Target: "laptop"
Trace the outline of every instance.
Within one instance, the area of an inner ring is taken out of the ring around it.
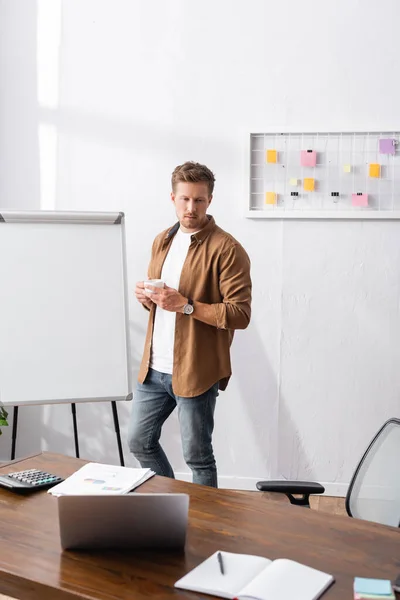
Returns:
[[[177,493],[165,494],[160,493],[144,494],[133,494],[119,495],[81,495],[61,496],[57,498],[61,544],[63,549],[87,549],[124,548],[161,550],[166,549],[184,550],[188,519],[189,495]]]

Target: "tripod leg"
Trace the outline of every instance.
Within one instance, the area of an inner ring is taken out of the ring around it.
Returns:
[[[72,403],[71,406],[73,421],[74,436],[75,448],[75,453],[77,458],[79,458],[79,445],[78,436],[77,425],[76,412],[76,408],[75,403]]]
[[[124,458],[122,448],[120,432],[119,426],[119,422],[116,403],[115,401],[111,401],[114,421],[114,425],[117,439],[117,442],[121,466],[124,466]]]
[[[17,434],[18,414],[18,406],[14,406],[13,417],[12,441],[11,456],[11,460],[15,459],[16,440]]]

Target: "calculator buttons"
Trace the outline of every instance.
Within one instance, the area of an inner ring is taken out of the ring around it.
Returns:
[[[62,481],[61,477],[36,469],[30,469],[23,471],[11,472],[6,476],[15,480],[28,487],[48,487]]]

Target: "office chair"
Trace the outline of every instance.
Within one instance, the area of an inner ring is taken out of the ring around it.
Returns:
[[[353,475],[347,492],[345,506],[349,516],[392,526],[400,527],[400,418],[391,418],[381,427],[372,440],[361,459]],[[320,483],[297,481],[261,481],[257,483],[257,490],[263,491],[285,493],[292,504],[309,507],[309,495],[324,493],[325,489]],[[302,494],[301,498],[296,498],[292,494]]]

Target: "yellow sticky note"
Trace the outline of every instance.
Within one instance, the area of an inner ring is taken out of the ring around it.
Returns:
[[[266,204],[272,205],[276,204],[277,198],[277,197],[276,193],[272,192],[266,192],[266,196],[265,201]]]
[[[351,165],[347,164],[345,165],[344,166],[344,172],[346,173],[350,173],[351,171]]]
[[[289,182],[290,186],[296,186],[298,185],[298,181],[297,178],[290,178]]]
[[[379,178],[380,176],[380,164],[376,164],[372,163],[369,166],[369,176],[373,178]]]
[[[271,149],[266,151],[266,162],[269,163],[277,163],[277,151],[273,149]]]
[[[304,181],[304,190],[307,191],[314,191],[315,187],[315,182],[314,178],[305,178]]]

